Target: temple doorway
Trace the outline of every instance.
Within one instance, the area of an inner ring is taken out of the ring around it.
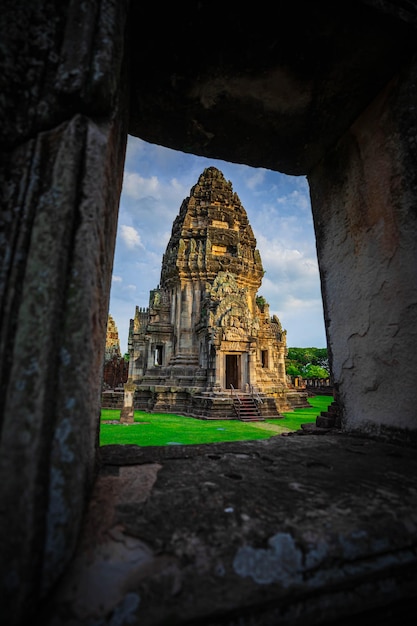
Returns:
[[[240,355],[234,354],[226,354],[226,388],[230,389],[232,385],[234,389],[240,389]]]

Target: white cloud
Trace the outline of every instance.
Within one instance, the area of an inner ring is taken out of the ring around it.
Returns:
[[[112,276],[112,280],[114,283],[118,282],[122,282],[123,280],[124,279],[120,276],[114,275]]]
[[[297,210],[305,211],[310,209],[310,204],[308,194],[297,190],[293,190],[292,192],[286,195],[278,197],[275,201],[280,205],[285,205],[286,207],[290,207]]]
[[[299,245],[295,246],[293,241],[287,240],[286,245],[277,239],[268,239],[262,234],[258,239],[258,245],[264,269],[266,273],[266,277],[278,283],[287,282],[302,281],[296,286],[303,292],[305,288],[305,283],[311,282],[316,288],[319,283],[319,272],[316,251],[314,247],[314,243],[310,240],[305,241],[300,237]]]
[[[151,195],[158,195],[159,191],[159,182],[157,176],[152,176],[149,178],[143,178],[140,174],[132,172],[125,172],[123,182],[123,193],[129,197],[136,200]]]
[[[137,247],[144,248],[143,244],[141,240],[140,235],[134,227],[126,225],[120,225],[120,236],[128,248],[133,249]]]
[[[253,190],[264,182],[266,170],[261,168],[259,169],[255,169],[249,170],[250,174],[245,180],[247,188]],[[233,185],[233,180],[232,183]]]
[[[289,294],[283,303],[286,311],[289,312],[295,313],[304,309],[320,307],[322,306],[320,299],[314,298],[302,298]]]

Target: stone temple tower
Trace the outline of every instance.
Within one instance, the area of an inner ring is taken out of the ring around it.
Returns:
[[[119,358],[121,357],[120,344],[119,339],[118,330],[113,318],[109,313],[108,318],[106,335],[105,354],[105,362],[109,361],[115,357]]]
[[[244,416],[244,405],[251,405],[252,409],[246,411],[252,418],[279,417],[281,411],[291,408],[295,394],[288,388],[285,369],[286,333],[277,317],[269,315],[269,306],[261,296],[257,297],[264,273],[261,259],[247,214],[232,186],[216,167],[208,167],[200,176],[189,197],[183,200],[162,261],[160,285],[150,293],[149,308],[136,308],[135,318],[131,320],[128,345],[130,354],[129,380],[126,386],[125,413],[134,408],[162,412],[174,412],[202,418],[234,418]]]

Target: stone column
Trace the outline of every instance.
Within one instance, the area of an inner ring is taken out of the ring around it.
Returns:
[[[1,125],[1,142],[0,287],[0,386],[2,390],[0,401],[1,431],[0,476],[2,511],[0,519],[0,599],[2,620],[10,626],[27,622],[66,568],[72,557],[95,474],[99,427],[101,383],[113,256],[126,141],[127,107],[121,88],[126,3],[107,0],[89,2],[53,3],[39,2],[11,3],[2,12],[0,25],[3,56],[1,93],[8,124]]]
[[[248,358],[248,381],[251,386],[257,386],[256,369],[256,352],[257,348],[256,346],[256,342],[252,342],[249,347]]]
[[[246,389],[248,387],[250,379],[249,376],[249,366],[248,362],[249,358],[249,353],[247,352],[242,352],[240,356],[241,366],[241,386],[242,390]]]
[[[225,355],[222,351],[217,351],[216,360],[216,387],[223,389],[225,388]]]
[[[193,319],[193,290],[191,281],[187,281],[182,284],[181,302],[180,323],[179,348],[179,353],[188,355],[192,355],[193,341],[193,329],[192,325]]]
[[[321,279],[332,376],[341,406],[343,427],[349,431],[367,432],[381,435],[402,429],[412,435],[417,429],[416,401],[414,395],[402,390],[415,388],[416,375],[414,369],[417,340],[417,172],[415,165],[417,136],[417,90],[415,78],[417,69],[415,65],[394,80],[362,114],[323,162],[309,176]]]

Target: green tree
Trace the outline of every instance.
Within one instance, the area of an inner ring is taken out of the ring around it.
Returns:
[[[308,379],[325,379],[329,377],[329,374],[327,370],[317,365],[309,364],[303,368],[302,373],[303,378]]]
[[[302,376],[300,368],[298,367],[294,364],[288,364],[286,368],[286,374],[292,377],[298,377]]]
[[[310,347],[306,348],[290,347],[287,352],[286,365],[286,370],[289,375],[294,376],[301,376],[305,378],[329,378],[329,368],[327,350],[326,348],[318,348]],[[290,372],[298,370],[299,373],[293,374]]]

